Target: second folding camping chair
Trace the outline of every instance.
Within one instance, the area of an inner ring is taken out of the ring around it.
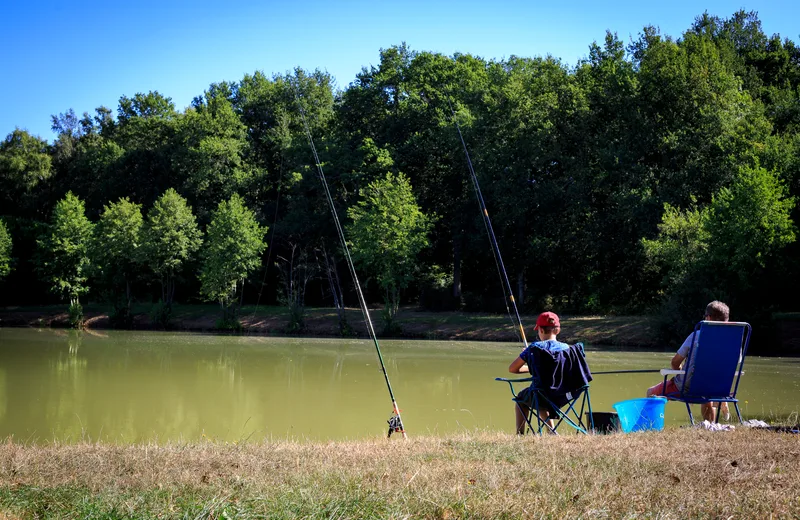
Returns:
[[[685,402],[690,421],[694,425],[694,420],[690,405],[719,402],[733,403],[740,423],[742,419],[736,395],[751,334],[751,326],[744,322],[701,321],[695,327],[687,357],[681,370],[664,369],[660,371],[664,378],[664,388],[666,388],[667,377],[671,375],[684,375],[682,383],[678,385],[677,392],[665,394],[668,399]],[[715,423],[719,420],[720,410],[718,408]]]
[[[519,379],[498,378],[494,380],[508,383],[512,394],[512,401],[528,410],[525,418],[529,432],[541,434],[545,431],[557,434],[557,430],[562,423],[584,434],[591,432],[594,427],[592,420],[592,414],[588,383],[593,379],[585,358],[583,343],[578,343],[563,351],[552,352],[536,348],[532,350],[534,357],[534,366],[529,366],[531,377]],[[552,427],[538,413],[539,408],[546,408],[555,414],[549,418],[555,420]],[[529,383],[530,390],[516,391],[514,384],[519,385]],[[583,417],[588,417],[588,423]]]

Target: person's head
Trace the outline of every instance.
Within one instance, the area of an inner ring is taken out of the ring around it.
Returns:
[[[727,322],[729,319],[729,307],[724,303],[716,300],[709,303],[706,308],[704,319],[711,321]]]
[[[558,316],[552,312],[542,312],[537,319],[535,329],[539,334],[540,337],[545,336],[556,336],[560,331],[560,321]]]

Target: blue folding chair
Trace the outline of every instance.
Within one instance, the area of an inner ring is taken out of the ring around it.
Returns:
[[[534,365],[529,367],[532,377],[518,379],[496,378],[494,380],[508,383],[512,396],[512,400],[517,406],[524,405],[529,410],[525,418],[528,430],[541,435],[545,428],[551,433],[557,434],[558,427],[563,423],[584,434],[591,432],[594,429],[588,383],[593,379],[585,359],[583,344],[578,342],[565,351],[553,353],[540,349],[534,349]],[[553,411],[555,415],[553,428],[540,417],[538,411],[543,406]],[[514,384],[528,384],[531,390],[522,397],[515,389]],[[584,416],[588,417],[588,425],[584,420]]]
[[[742,419],[736,396],[751,335],[751,326],[744,322],[701,321],[696,325],[687,357],[682,370],[663,369],[659,372],[664,376],[664,388],[666,388],[667,376],[681,374],[685,375],[677,393],[665,394],[668,399],[686,403],[690,423],[695,425],[690,404],[701,404],[713,402],[724,402],[733,403],[740,423]],[[715,417],[715,422],[719,422],[720,406]]]

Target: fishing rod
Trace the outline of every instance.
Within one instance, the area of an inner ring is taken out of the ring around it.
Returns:
[[[389,427],[387,437],[391,437],[392,433],[397,432],[402,434],[403,439],[407,438],[399,409],[390,382],[377,338],[361,288],[350,252],[345,238],[344,231],[339,220],[331,193],[323,171],[322,165],[317,152],[299,95],[297,87],[295,86],[295,97],[303,123],[306,136],[314,158],[318,175],[326,196],[349,270],[353,280],[361,309],[368,331],[376,349],[380,365],[393,407],[392,415],[388,421]]]
[[[460,139],[466,159],[470,175],[483,218],[484,224],[488,234],[504,293],[504,297],[508,299],[505,303],[508,314],[512,316],[511,310],[508,304],[510,302],[513,312],[512,322],[516,317],[516,323],[523,345],[528,346],[523,326],[510,282],[501,255],[498,243],[492,226],[491,221],[468,150],[459,124],[449,96],[446,97],[455,127]]]

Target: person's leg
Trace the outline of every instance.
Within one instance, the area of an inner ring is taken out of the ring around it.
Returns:
[[[647,397],[659,396],[663,396],[678,393],[678,388],[673,379],[669,379],[666,383],[666,388],[663,381],[647,389],[646,394]]]
[[[713,402],[708,402],[701,405],[701,412],[704,419],[710,422],[715,422],[716,416],[716,411],[717,409]]]
[[[662,382],[647,389],[646,393],[646,397],[649,397],[663,395],[663,382]]]
[[[526,419],[530,410],[525,404],[516,403],[514,407],[515,411],[516,431],[517,435],[524,435],[526,426]]]
[[[720,410],[720,416],[722,417],[727,421],[731,420],[730,419],[730,414],[729,407],[727,402],[721,402],[720,404],[719,402]]]
[[[550,418],[550,413],[548,409],[543,409],[538,412],[539,416],[540,419],[548,425],[550,429],[551,432],[554,427],[554,422],[552,418]]]

